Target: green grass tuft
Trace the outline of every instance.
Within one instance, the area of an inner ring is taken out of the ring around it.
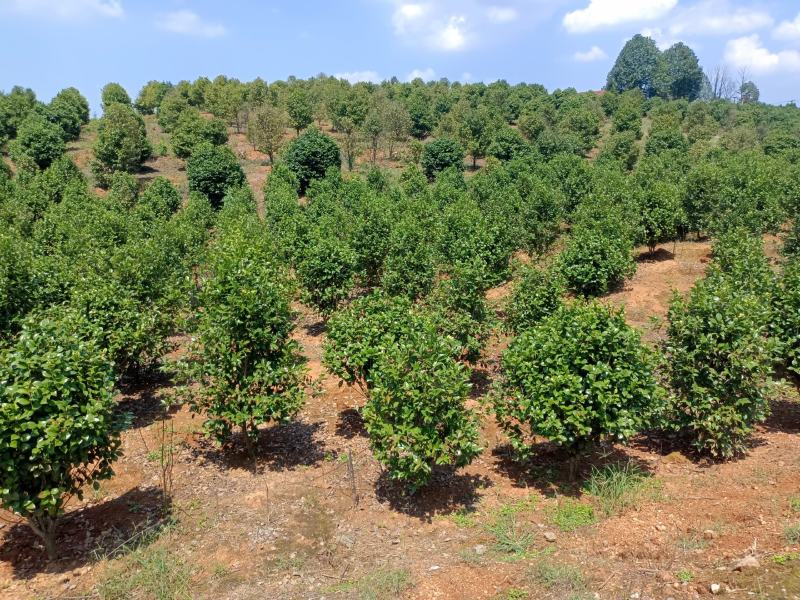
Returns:
[[[660,490],[660,483],[633,463],[628,462],[608,465],[600,469],[594,468],[585,485],[586,492],[592,495],[605,515],[610,516],[619,513],[632,506],[637,506],[642,499],[655,497]]]
[[[590,505],[581,503],[572,499],[567,499],[560,502],[554,510],[552,514],[552,522],[564,532],[570,532],[582,527],[590,525],[596,522],[594,510]]]

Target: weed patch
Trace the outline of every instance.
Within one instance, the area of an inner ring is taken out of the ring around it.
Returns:
[[[636,507],[642,500],[657,497],[660,491],[660,482],[652,478],[632,462],[608,465],[600,469],[594,468],[585,485],[585,491],[593,496],[603,513],[607,516],[617,514],[631,507]]]
[[[557,507],[553,510],[551,517],[552,522],[564,532],[570,532],[582,527],[590,525],[596,522],[594,510],[592,506],[569,499],[559,502]]]

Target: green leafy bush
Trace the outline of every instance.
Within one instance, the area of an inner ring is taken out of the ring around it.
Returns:
[[[462,406],[469,391],[468,371],[452,357],[459,349],[453,340],[439,335],[433,322],[422,313],[413,309],[409,300],[401,297],[392,298],[378,292],[357,300],[330,318],[323,362],[329,370],[349,384],[357,384],[368,398],[362,414],[376,457],[389,469],[390,477],[400,481],[413,490],[425,485],[430,479],[435,465],[462,466],[469,463],[479,452],[475,415]]]
[[[253,443],[259,436],[258,425],[270,422],[286,422],[299,410],[304,401],[304,369],[298,343],[290,338],[294,325],[294,316],[289,305],[289,292],[284,274],[275,266],[269,248],[259,239],[250,239],[242,233],[233,233],[218,241],[210,260],[210,275],[203,281],[198,301],[196,342],[192,345],[182,371],[187,382],[199,384],[188,388],[191,410],[205,416],[205,430],[220,442],[228,441],[235,429],[240,429],[249,452],[254,453]]]
[[[111,463],[118,457],[119,439],[113,423],[114,400],[112,393],[114,383],[112,365],[93,339],[76,334],[74,317],[68,321],[57,321],[34,315],[24,321],[21,332],[12,345],[0,350],[0,465],[2,469],[0,480],[0,501],[4,508],[26,518],[33,529],[43,540],[51,559],[56,555],[56,518],[63,513],[66,500],[72,496],[82,497],[83,486],[109,478],[113,473]]]
[[[769,382],[776,344],[768,338],[769,308],[759,296],[741,287],[739,282],[714,270],[709,277],[697,283],[687,299],[675,294],[669,310],[668,337],[664,346],[674,398],[670,422],[677,428],[690,435],[697,450],[719,458],[730,458],[744,451],[752,427],[768,415]]]
[[[66,139],[73,140],[78,139],[81,130],[81,126],[89,121],[89,106],[87,101],[76,88],[71,87],[60,91],[52,100],[47,108],[48,113],[51,117],[62,129]]]
[[[113,103],[105,109],[105,114],[99,121],[97,138],[94,145],[94,152],[95,158],[92,164],[92,171],[99,184],[104,187],[109,184],[111,175],[116,171],[137,172],[145,160],[152,155],[152,148],[146,137],[146,129],[143,119],[127,104]]]
[[[31,306],[35,283],[33,260],[33,254],[28,243],[12,230],[0,231],[0,340],[15,331],[17,320],[24,315]]]
[[[348,297],[353,288],[356,271],[357,255],[347,244],[331,236],[316,236],[307,244],[297,268],[297,276],[303,288],[303,299],[316,308],[324,315],[328,315],[344,300]]]
[[[202,193],[208,197],[214,207],[219,208],[222,200],[229,189],[244,185],[246,181],[244,173],[235,155],[227,146],[215,146],[208,143],[204,143],[197,147],[188,161],[186,166],[189,187],[190,191]]]
[[[510,330],[518,334],[535,326],[558,309],[561,305],[564,291],[562,282],[557,273],[544,271],[532,266],[527,266],[522,269],[521,275],[518,283],[514,288],[506,309],[506,322]]]
[[[140,195],[138,201],[138,205],[141,209],[150,211],[156,217],[164,219],[168,218],[180,208],[181,204],[181,197],[178,191],[166,178],[159,176],[152,180],[150,183]]]
[[[595,302],[587,303],[579,301],[563,306],[535,326],[525,331],[513,341],[502,357],[502,381],[493,397],[494,409],[498,423],[508,435],[514,448],[523,455],[529,453],[533,435],[541,435],[575,453],[604,438],[623,442],[649,424],[650,416],[659,408],[662,395],[654,376],[654,362],[651,354],[641,342],[639,333],[626,324],[623,313]]]
[[[680,188],[670,182],[654,180],[643,185],[639,202],[641,214],[641,225],[643,240],[648,247],[650,254],[654,253],[658,244],[671,241],[677,238],[679,225],[682,219],[682,201]]]
[[[205,142],[217,146],[223,145],[228,141],[227,129],[223,121],[216,119],[207,119],[201,116],[197,110],[191,109],[181,113],[174,127],[171,140],[174,153],[179,158],[189,158],[196,149]]]
[[[114,104],[131,105],[131,100],[126,90],[119,84],[115,82],[110,82],[103,87],[101,91],[101,97],[102,107],[105,113]]]
[[[796,373],[800,374],[800,261],[794,256],[785,264],[775,293],[773,311],[776,333],[782,345],[782,360],[784,365]]]
[[[440,172],[450,167],[454,167],[459,170],[463,170],[464,150],[460,144],[456,141],[448,138],[440,138],[432,142],[426,144],[422,153],[421,160],[421,166],[426,176],[431,180]]]
[[[427,294],[432,287],[436,271],[436,259],[430,238],[430,232],[425,230],[424,223],[417,220],[414,215],[409,215],[395,225],[390,234],[388,251],[383,267],[381,286],[392,295],[406,295],[411,298],[418,298]]]
[[[440,335],[448,336],[457,341],[460,347],[460,357],[473,362],[477,360],[490,334],[491,313],[485,298],[485,278],[483,264],[478,260],[471,263],[460,263],[453,266],[447,276],[441,278],[427,300],[427,305],[434,323]]]
[[[14,158],[15,162],[20,162],[21,157],[27,157],[35,163],[40,169],[44,169],[65,152],[65,144],[62,130],[59,125],[50,121],[45,117],[37,113],[33,112],[19,125],[16,139],[11,146],[11,153]]]
[[[569,289],[584,296],[597,296],[608,292],[635,272],[636,265],[633,259],[631,243],[622,236],[587,228],[581,228],[572,235],[567,246],[558,259],[558,268]]]
[[[290,142],[283,153],[282,160],[297,179],[300,194],[304,194],[311,180],[323,178],[327,170],[331,168],[339,168],[341,164],[339,145],[330,137],[313,127]]]

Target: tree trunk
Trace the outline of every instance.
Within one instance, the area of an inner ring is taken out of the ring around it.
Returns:
[[[36,535],[40,537],[44,544],[49,560],[55,560],[58,554],[56,542],[57,524],[57,518],[45,515],[38,517],[29,517],[29,525]]]

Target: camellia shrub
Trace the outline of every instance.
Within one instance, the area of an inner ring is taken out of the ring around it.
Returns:
[[[158,218],[167,219],[179,209],[181,205],[181,197],[179,192],[166,178],[159,176],[152,180],[152,181],[139,196],[138,205],[139,209],[149,211]]]
[[[669,422],[690,437],[698,451],[720,458],[731,458],[745,451],[747,440],[755,424],[764,420],[769,410],[770,377],[775,356],[775,342],[769,336],[770,308],[759,295],[745,289],[733,278],[713,269],[707,278],[697,283],[687,298],[675,294],[669,310],[667,336],[664,347],[674,399]]]
[[[302,257],[297,267],[297,275],[303,289],[303,300],[318,309],[323,315],[329,315],[344,300],[348,297],[353,288],[356,271],[357,257],[354,251],[344,242],[330,236],[315,236],[305,248]]]
[[[459,170],[463,170],[465,153],[463,148],[457,141],[447,138],[440,138],[432,142],[428,143],[424,147],[420,161],[423,170],[426,176],[431,180],[440,172],[450,167],[454,167]]]
[[[636,268],[632,253],[632,244],[621,235],[615,235],[589,228],[582,228],[574,233],[558,260],[558,269],[568,288],[574,292],[586,296],[598,296],[606,293],[623,282],[625,278],[632,276]]]
[[[558,309],[561,305],[564,292],[563,284],[557,273],[544,271],[532,266],[527,266],[522,269],[518,284],[515,286],[506,309],[506,324],[511,331],[518,334],[535,326]]]
[[[218,119],[204,119],[195,108],[182,112],[173,130],[171,140],[174,153],[177,157],[186,159],[191,156],[195,149],[204,143],[209,143],[215,146],[224,145],[228,139],[227,130],[224,122]]]
[[[189,187],[190,191],[202,193],[207,196],[215,208],[219,208],[224,197],[229,189],[244,185],[246,181],[244,173],[235,155],[227,146],[215,146],[209,143],[205,143],[196,148],[186,166]]]
[[[469,263],[459,263],[450,267],[447,274],[440,279],[427,300],[427,305],[434,323],[440,335],[452,337],[459,345],[459,357],[472,362],[477,360],[490,334],[491,312],[485,299],[485,287],[486,283],[485,268],[479,259]]]
[[[33,269],[33,254],[28,243],[12,230],[0,231],[0,340],[14,332],[17,327],[17,321],[30,308],[35,284]]]
[[[205,430],[219,442],[229,441],[234,431],[239,430],[251,455],[255,456],[254,442],[258,439],[259,425],[271,422],[288,422],[301,407],[305,398],[305,371],[298,343],[290,338],[294,325],[294,316],[289,305],[290,296],[285,276],[275,264],[265,241],[233,233],[217,241],[210,259],[210,275],[202,284],[198,302],[196,338],[180,371],[186,384],[192,410],[205,417]]]
[[[116,171],[136,172],[152,153],[152,148],[146,137],[146,129],[143,119],[129,105],[115,102],[105,108],[105,114],[99,121],[97,138],[94,145],[95,158],[92,164],[92,171],[99,184],[104,187],[109,184],[111,175]]]
[[[792,257],[785,263],[774,298],[773,311],[773,317],[777,336],[781,343],[781,355],[783,363],[787,368],[800,375],[800,259]]]
[[[15,161],[19,162],[21,157],[28,157],[41,169],[45,169],[54,161],[65,152],[64,134],[60,126],[50,121],[40,114],[33,112],[19,125],[16,139],[11,145],[11,153]]]
[[[119,454],[119,437],[114,425],[113,366],[91,337],[83,337],[75,333],[75,317],[65,322],[34,315],[25,320],[19,335],[12,344],[0,350],[0,496],[0,503],[6,509],[27,519],[31,527],[42,539],[51,559],[57,555],[56,535],[57,519],[63,513],[66,501],[73,496],[81,498],[84,487],[112,476],[112,464]]]
[[[529,454],[533,435],[540,435],[575,454],[604,439],[623,442],[648,425],[660,407],[663,394],[655,378],[653,356],[642,343],[638,332],[626,324],[623,312],[595,302],[578,301],[564,306],[514,339],[502,358],[502,380],[492,399],[498,423],[508,435],[515,450],[523,456]]]
[[[327,170],[331,168],[339,168],[341,164],[340,150],[338,144],[330,137],[324,134],[317,129],[313,127],[289,143],[283,153],[282,160],[295,176],[299,187],[300,194],[304,194],[310,182],[315,179],[319,179],[325,176]]]
[[[414,309],[408,299],[376,292],[357,300],[332,316],[328,324],[328,336],[324,351],[324,365],[348,384],[356,384],[368,398],[362,414],[375,456],[388,468],[389,476],[414,491],[429,482],[435,465],[454,467],[465,466],[480,452],[475,414],[463,406],[469,392],[469,372],[452,357],[460,350],[454,340],[440,335],[434,323],[423,313]]]
[[[430,238],[430,232],[425,230],[424,224],[411,215],[396,223],[390,234],[387,254],[383,266],[381,285],[391,295],[405,295],[411,298],[418,298],[427,294],[432,288],[436,271],[436,259]]]

